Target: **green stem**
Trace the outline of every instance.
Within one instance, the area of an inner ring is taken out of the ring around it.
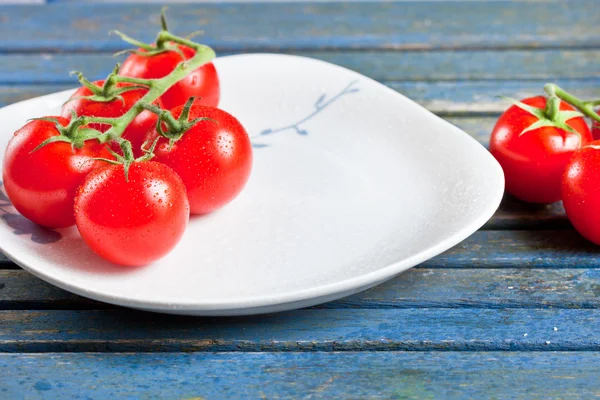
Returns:
[[[548,98],[546,106],[544,111],[548,119],[552,120],[550,121],[555,121],[560,110],[560,104],[561,100],[555,95],[550,95],[550,97]]]
[[[148,86],[148,87],[152,85],[155,80],[153,79],[147,79],[130,77],[117,75],[113,78],[116,82],[123,83],[130,83],[138,85]]]
[[[71,71],[70,75],[76,75],[78,80],[81,85],[89,89],[93,94],[97,95],[101,95],[103,91],[102,88],[96,85],[84,77],[83,73],[78,71]]]
[[[203,48],[211,50],[214,54],[214,51],[209,47],[205,45],[199,44],[185,38],[179,37],[174,35],[167,31],[160,31],[157,37],[157,42],[159,41],[166,42],[170,41],[175,42],[194,49],[198,52],[198,48]],[[191,61],[191,59],[186,61],[187,62]],[[215,54],[213,58],[216,56]]]
[[[81,121],[81,126],[86,125],[93,123],[104,124],[114,126],[117,124],[120,117],[104,117],[84,116],[80,116],[76,118],[78,119],[76,120]]]
[[[117,63],[113,70],[106,79],[102,88],[102,95],[106,96],[108,97],[111,92],[116,85],[117,82],[115,78],[118,74],[120,68],[120,64],[118,63]]]
[[[588,101],[583,101],[575,96],[567,92],[558,86],[554,84],[546,84],[544,87],[545,91],[551,96],[555,95],[566,102],[570,104],[576,108],[585,115],[590,118],[596,121],[600,122],[600,116],[594,111],[594,107],[600,105],[600,100]]]
[[[161,23],[161,27],[163,31],[168,31],[168,30],[165,13],[168,7],[167,6],[163,6],[161,10],[161,14],[160,19]]]
[[[148,84],[149,89],[145,96],[126,113],[120,117],[104,123],[108,123],[113,126],[105,133],[109,138],[114,139],[119,138],[123,133],[126,128],[144,109],[144,104],[152,104],[167,90],[176,83],[184,78],[201,66],[215,58],[216,55],[213,49],[207,46],[198,44],[165,31],[161,31],[158,36],[160,39],[177,43],[187,46],[195,50],[195,55],[191,58],[178,64],[170,74],[162,78],[158,79],[146,80]],[[117,76],[115,81],[131,82],[132,78]],[[143,83],[139,81],[136,83]]]
[[[181,123],[176,119],[173,116],[169,111],[161,109],[161,108],[151,104],[140,102],[139,105],[144,109],[150,111],[155,114],[159,117],[161,121],[165,122],[169,128],[169,129],[173,130],[177,130],[181,129]]]
[[[119,31],[115,30],[113,30],[108,33],[111,34],[115,34],[119,36],[120,38],[128,43],[132,44],[137,47],[147,50],[151,50],[154,48],[146,43],[139,41],[124,34]],[[121,52],[117,53],[118,54]]]

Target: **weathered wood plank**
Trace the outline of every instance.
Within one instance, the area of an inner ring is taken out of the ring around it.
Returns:
[[[423,52],[383,51],[345,52],[307,52],[298,54],[320,59],[349,68],[380,81],[443,81],[470,80],[485,80],[536,79],[541,80],[561,78],[584,79],[600,77],[598,70],[600,62],[595,51],[575,50],[541,50],[537,51],[427,51]]]
[[[411,269],[394,279],[367,291],[353,296],[316,307],[333,309],[344,308],[600,308],[600,270],[596,269],[431,269],[422,267]],[[106,309],[112,306],[83,298],[57,288],[22,270],[0,270],[0,309],[10,310],[21,309]]]
[[[112,352],[249,351],[380,351],[403,350],[419,351],[430,350],[464,351],[600,351],[598,328],[600,324],[600,310],[548,309],[470,309],[466,309],[304,310],[262,316],[227,318],[206,318],[169,316],[123,310],[79,311],[0,311],[0,352],[71,352],[108,351]]]
[[[573,230],[544,230],[536,231],[525,230],[521,231],[478,231],[469,238],[448,251],[421,265],[430,268],[596,268],[600,267],[600,247],[588,242]]]
[[[579,47],[600,46],[600,28],[597,23],[599,14],[594,0],[580,0],[575,7],[568,2],[556,0],[548,2],[468,2],[330,3],[308,4],[297,3],[275,4],[216,4],[172,5],[169,10],[169,19],[175,32],[184,34],[200,29],[205,31],[204,41],[220,49],[278,49],[283,48],[306,49],[337,48],[355,49],[366,48],[393,49],[477,48],[488,47],[500,48]],[[114,6],[96,3],[70,7],[50,4],[45,6],[4,6],[0,11],[2,39],[0,45],[0,51],[15,51],[47,49],[68,51],[115,50],[124,47],[116,37],[107,35],[108,30],[117,29],[150,41],[156,33],[160,4]],[[269,23],[249,23],[249,21],[269,21]]]
[[[498,96],[506,96],[520,99],[535,96],[543,95],[543,85],[548,82],[553,82],[583,99],[596,99],[600,90],[600,80],[593,78],[582,80],[559,79],[537,80],[521,80],[516,78],[511,80],[439,82],[406,82],[382,81],[382,83],[412,99],[431,111],[446,118],[455,116],[470,117],[468,116],[494,117],[486,121],[486,131],[488,135],[497,117],[508,108],[509,104]]]
[[[600,270],[595,269],[432,269],[423,267],[410,270],[396,278],[368,291],[321,306],[327,308],[420,308],[427,307],[452,308],[600,308]]]
[[[21,269],[15,270],[0,270],[0,309],[49,309],[99,307],[102,308],[107,306],[75,295],[49,284]]]
[[[573,229],[566,215],[562,202],[545,205],[525,203],[506,193],[498,210],[492,218],[484,225],[483,230],[524,230]],[[483,142],[487,146],[487,137]]]
[[[4,398],[131,398],[158,399],[261,399],[297,398],[316,399],[349,398],[365,399],[380,398],[413,399],[446,398],[450,399],[481,398],[513,399],[518,398],[593,398],[600,392],[599,374],[600,354],[595,352],[507,353],[475,352],[365,352],[317,353],[251,353],[93,354],[0,354],[0,368],[8,373],[0,375],[0,392]]]
[[[497,121],[498,117],[494,116],[479,116],[475,115],[465,116],[447,116],[441,115],[441,117],[464,131],[474,138],[480,143],[486,147],[489,147],[489,139],[492,131]]]
[[[360,52],[340,51],[294,52],[294,54],[323,60],[354,70],[379,81],[449,81],[452,85],[457,80],[508,80],[511,89],[518,91],[521,87],[510,83],[512,79],[529,80],[553,80],[557,78],[579,80],[594,80],[597,86],[600,79],[600,61],[595,50],[559,50],[519,51],[437,51],[415,52],[393,51],[368,51]],[[89,79],[104,79],[113,68],[116,62],[124,60],[125,56],[115,57],[105,53],[93,54],[9,54],[0,56],[0,83],[20,84],[39,83],[77,83],[76,79],[68,74],[72,70],[83,71]],[[503,91],[503,87],[495,84],[496,91]],[[586,89],[580,81],[580,89]],[[540,84],[539,91],[543,90]]]

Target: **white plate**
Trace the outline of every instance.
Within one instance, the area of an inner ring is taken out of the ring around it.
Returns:
[[[168,313],[200,315],[239,315],[279,311],[309,306],[347,296],[378,284],[442,252],[470,236],[492,216],[502,198],[504,182],[501,168],[486,149],[465,133],[392,90],[355,72],[318,60],[286,55],[253,54],[219,58],[216,62],[222,81],[222,108],[237,116],[253,138],[255,159],[251,180],[240,196],[229,205],[210,216],[192,218],[181,243],[165,258],[142,268],[122,268],[103,261],[87,248],[74,228],[50,232],[34,226],[5,204],[0,229],[0,249],[20,266],[52,284],[86,297],[123,306]],[[1,156],[12,133],[30,117],[55,114],[72,91],[65,91],[13,104],[0,110],[3,125],[0,140]]]

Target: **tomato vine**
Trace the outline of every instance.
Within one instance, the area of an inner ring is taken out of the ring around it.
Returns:
[[[56,123],[61,135],[50,138],[38,146],[35,150],[57,141],[70,142],[74,148],[81,148],[87,140],[98,140],[101,144],[112,140],[117,142],[123,151],[123,156],[116,157],[117,162],[124,163],[126,172],[132,162],[151,158],[151,153],[145,151],[145,155],[140,159],[134,160],[130,142],[122,137],[125,130],[132,121],[146,109],[155,113],[159,116],[157,129],[162,133],[161,125],[163,121],[171,126],[177,126],[180,134],[202,118],[198,118],[192,121],[175,121],[168,111],[153,105],[167,90],[190,74],[198,68],[214,59],[216,55],[213,48],[173,34],[168,31],[163,10],[161,14],[161,28],[153,44],[147,44],[136,40],[118,31],[111,31],[125,41],[141,48],[145,52],[139,52],[135,50],[126,50],[150,57],[162,52],[173,51],[180,52],[177,45],[188,47],[194,51],[194,55],[190,58],[182,61],[168,74],[162,78],[150,79],[137,78],[119,75],[119,63],[106,79],[102,87],[97,86],[84,77],[81,72],[75,71],[80,83],[91,91],[92,95],[85,97],[91,100],[103,102],[122,100],[121,95],[125,92],[142,88],[147,89],[147,93],[125,113],[118,117],[79,116],[73,113],[69,125],[64,127],[54,120],[48,119]],[[88,124],[106,124],[111,127],[104,132],[88,127]],[[193,99],[188,100],[188,110]],[[126,84],[129,86],[118,86],[118,84]],[[177,138],[168,137],[172,141]]]

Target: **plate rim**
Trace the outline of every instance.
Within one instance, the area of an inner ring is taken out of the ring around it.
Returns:
[[[323,303],[319,299],[327,297],[329,302],[384,282],[417,265],[438,255],[463,241],[475,232],[491,218],[500,205],[504,192],[504,175],[501,167],[487,149],[464,131],[436,115],[404,95],[364,75],[344,67],[318,59],[302,56],[272,53],[247,53],[243,54],[224,56],[217,59],[257,57],[273,57],[295,59],[325,64],[350,72],[392,94],[410,101],[455,132],[464,135],[464,139],[473,141],[485,155],[489,165],[485,167],[493,171],[494,176],[489,178],[498,182],[490,196],[490,200],[482,212],[457,231],[449,236],[406,258],[389,264],[376,270],[339,281],[284,293],[271,294],[244,298],[232,298],[212,302],[182,301],[177,302],[140,300],[121,295],[108,294],[79,286],[55,278],[23,262],[0,242],[0,250],[12,261],[30,273],[47,282],[66,291],[98,301],[126,307],[166,313],[185,313],[191,315],[245,315],[269,312],[270,308],[277,312],[304,307],[297,304],[305,302],[305,306]],[[7,105],[3,109],[33,100],[74,91],[74,88],[44,95]],[[286,308],[287,303],[290,307]]]

